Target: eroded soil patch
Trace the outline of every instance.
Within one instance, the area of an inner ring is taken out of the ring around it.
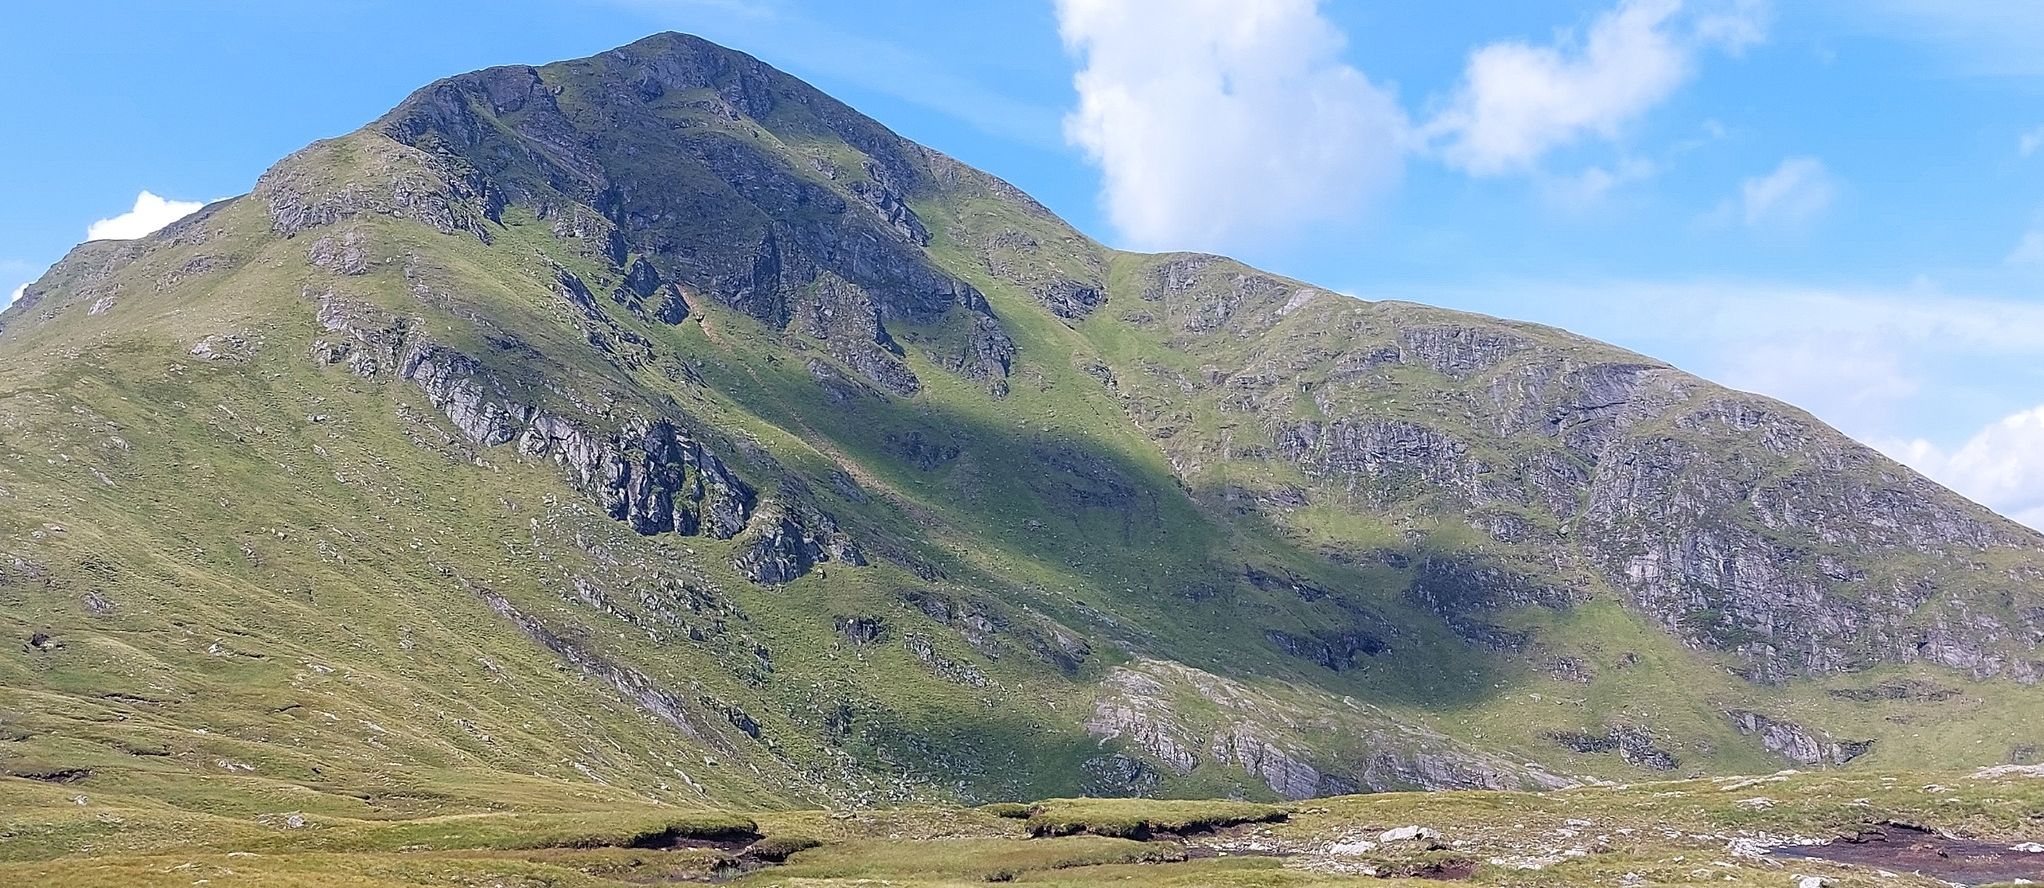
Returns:
[[[1886,824],[1823,844],[1780,849],[1785,856],[1809,858],[1927,876],[1962,885],[1977,885],[2024,880],[2044,881],[2044,852],[2028,852],[2014,849],[2014,843],[1990,842],[1946,837],[1921,828],[1902,824]]]

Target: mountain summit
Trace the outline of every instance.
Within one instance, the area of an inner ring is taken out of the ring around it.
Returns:
[[[0,319],[0,620],[19,641],[0,657],[0,772],[190,810],[352,817],[640,802],[758,806],[1023,799],[1057,795],[1210,795],[1272,800],[1401,788],[1540,788],[1677,773],[2033,762],[2044,651],[2044,541],[1790,408],[1560,330],[1402,303],[1363,302],[1210,255],[1120,253],[1097,244],[1006,183],[912,142],[760,61],[689,36],[665,33],[583,60],[488,69],[431,84],[367,127],[284,158],[255,187],[141,240],[82,244]]]

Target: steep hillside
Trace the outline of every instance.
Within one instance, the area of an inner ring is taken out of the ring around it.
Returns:
[[[0,318],[0,623],[21,642],[0,655],[0,771],[17,778],[214,815],[380,817],[495,810],[600,811],[627,804],[774,806],[1132,794],[1277,799],[1403,788],[1527,789],[1673,773],[2034,762],[2044,635],[2044,539],[1953,495],[1792,409],[1557,330],[1404,304],[1359,302],[1210,256],[1120,254],[1088,240],[1009,185],[917,145],[752,58],[682,35],[660,35],[586,60],[481,71],[432,84],[368,127],[286,157],[255,188],[139,241],[83,244]]]

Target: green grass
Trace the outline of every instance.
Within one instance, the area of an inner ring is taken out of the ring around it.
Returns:
[[[1274,811],[1279,766],[1223,756],[1243,725],[1316,772],[1405,789],[1415,755],[1451,749],[1597,781],[1772,771],[1786,764],[1731,728],[1726,709],[1762,710],[1876,746],[1845,773],[2037,759],[2035,687],[1919,664],[1858,665],[1844,674],[1759,685],[1732,674],[1740,655],[1706,646],[1758,638],[1720,607],[1699,609],[1701,639],[1677,639],[1629,603],[1540,497],[1517,472],[1557,447],[1537,426],[1498,431],[1513,374],[1639,358],[1545,328],[1326,295],[1281,311],[1302,286],[1219,260],[1175,290],[1157,282],[1170,257],[1110,252],[974,173],[948,169],[822,104],[783,101],[761,122],[717,110],[723,95],[704,89],[664,93],[647,112],[689,139],[605,162],[684,207],[667,234],[713,258],[747,248],[766,223],[703,156],[756,148],[764,172],[821,196],[783,223],[824,223],[890,144],[910,157],[911,205],[932,234],[928,261],[982,291],[1019,351],[1006,398],[943,368],[966,319],[887,323],[922,391],[833,403],[806,367],[826,346],[703,297],[679,326],[637,320],[608,302],[620,275],[594,239],[556,236],[562,213],[595,211],[549,189],[537,157],[502,142],[531,109],[488,123],[498,175],[552,200],[506,207],[488,242],[371,212],[281,238],[259,196],[232,201],[181,234],[79,248],[0,333],[0,803],[1,855],[23,880],[53,866],[80,883],[192,883],[183,862],[310,883],[348,868],[363,885],[462,880],[506,866],[533,883],[590,884],[716,869],[715,855],[627,848],[676,824],[763,824],[769,855],[832,871],[1027,881],[1157,874],[1156,848],[1114,838],[1215,826]],[[550,464],[465,441],[410,383],[314,364],[319,294],[329,291],[404,319],[412,333],[472,356],[517,399],[609,428],[655,413],[681,421],[763,493],[787,486],[836,517],[873,560],[765,589],[731,568],[741,542],[638,535],[603,515]],[[1504,541],[1478,529],[1454,484],[1328,475],[1274,455],[1271,423],[1418,422],[1460,439],[1528,538]],[[2015,626],[2034,596],[1999,579],[2036,569],[2034,552],[1856,552],[1729,513],[1721,525],[1806,554],[1869,564],[1868,577],[1827,592],[1848,601],[1923,576],[1974,613]],[[1477,607],[1465,615],[1529,640],[1511,651],[1468,639],[1409,594],[1425,557],[1455,557],[1579,594],[1576,607]],[[306,188],[373,195],[431,172],[427,157],[362,132],[320,145],[283,165]],[[1436,324],[1507,332],[1530,345],[1491,374],[1457,378],[1411,364],[1358,372],[1344,362]],[[1198,760],[1185,774],[1085,726],[1132,673],[1158,683],[1155,713]],[[1774,485],[1805,476],[1813,457],[1773,455],[1762,436],[1652,421],[1637,433],[1712,450],[1711,470]],[[577,274],[644,354],[606,356],[552,288],[556,264]],[[1549,738],[1646,726],[1682,765],[1662,773]],[[1168,879],[1303,885],[1321,877],[1251,859],[1171,862]],[[1269,631],[1313,638],[1369,630],[1389,645],[1338,670],[1281,651]],[[570,119],[600,120],[604,60],[546,70]],[[1084,320],[1052,317],[1031,289],[1061,277],[1104,287],[1108,300]],[[313,241],[348,232],[370,253],[366,274],[340,276],[307,264]],[[894,830],[957,842],[934,862],[902,861]],[[489,605],[500,599],[578,651],[558,656]],[[1852,693],[1902,680],[1953,691],[1932,701]],[[957,449],[931,464],[903,455],[909,433]],[[869,644],[838,632],[839,617],[877,619],[887,631]],[[1402,796],[1352,805],[1380,821],[1414,802]],[[1138,793],[1195,801],[1149,804],[1072,797]],[[948,812],[941,836],[920,805],[991,803]],[[1724,394],[1695,382],[1691,407]],[[816,811],[856,812],[856,830]],[[234,357],[202,360],[201,341]]]
[[[84,805],[83,816],[116,825],[130,851],[96,847],[60,853],[14,854],[0,865],[4,883],[82,885],[188,885],[199,879],[290,885],[536,884],[610,886],[717,879],[748,885],[959,885],[1004,882],[1082,886],[1118,884],[1287,886],[1422,883],[1446,867],[1478,885],[1604,885],[1632,872],[1653,884],[1779,885],[1790,873],[1819,876],[1834,885],[1936,885],[1925,877],[1878,878],[1872,870],[1734,851],[1840,836],[1893,819],[1996,844],[2036,838],[2035,812],[2044,806],[2044,779],[2033,776],[1879,772],[1691,780],[1543,793],[1401,793],[1324,799],[1286,809],[1235,803],[1125,800],[1051,800],[1034,804],[1035,815],[1084,834],[1042,835],[1036,823],[951,809],[905,808],[859,813],[804,810],[682,818],[643,809],[619,809],[596,816],[550,818],[503,814],[391,824],[333,821],[291,829],[275,823],[211,817],[201,829],[160,809]],[[654,848],[616,847],[671,826],[713,837],[758,828],[767,838],[708,847]],[[18,819],[0,827],[11,850],[36,845],[40,832]],[[1381,842],[1380,832],[1422,825],[1437,839]],[[26,789],[22,781],[0,780],[0,793]],[[1148,835],[1148,840],[1099,833],[1104,830]]]
[[[1272,806],[1218,801],[1173,801],[1118,799],[1077,799],[1042,802],[1032,808],[1025,824],[1034,836],[1063,836],[1083,833],[1111,837],[1144,839],[1159,833],[1186,834],[1204,832],[1247,823],[1265,823],[1283,821],[1287,816],[1287,809]]]

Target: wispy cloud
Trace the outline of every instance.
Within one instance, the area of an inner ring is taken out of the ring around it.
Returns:
[[[1549,202],[1566,209],[1582,209],[1596,206],[1602,203],[1615,191],[1625,186],[1649,180],[1660,170],[1659,164],[1639,157],[1624,157],[1609,165],[1593,165],[1573,175],[1542,176],[1540,180],[1541,191]]]
[[[146,236],[202,208],[204,202],[167,200],[145,189],[139,193],[132,208],[128,212],[93,222],[87,229],[86,240],[119,239],[134,239]]]
[[[2044,266],[2044,228],[2029,231],[2022,235],[2018,242],[2005,259],[2005,264],[2017,266]]]
[[[1950,442],[2027,397],[2037,381],[2006,369],[2044,365],[2044,303],[2011,297],[1955,295],[1927,282],[1895,288],[1818,287],[1744,280],[1653,281],[1613,280],[1574,282],[1495,280],[1434,288],[1405,288],[1390,294],[1352,287],[1364,298],[1387,296],[1536,320],[1658,357],[1729,386],[1775,397],[1804,408],[1864,442],[1872,444],[1920,438]]]
[[[1249,240],[1283,235],[1306,223],[1348,217],[1399,180],[1407,128],[1405,116],[1393,96],[1339,57],[1346,37],[1319,13],[1317,0],[1058,0],[1060,34],[1082,65],[1074,80],[1080,105],[1066,120],[1067,135],[1102,169],[1107,213],[1119,233],[1135,247],[1221,249]]]
[[[1590,138],[1612,139],[1694,77],[1697,53],[1712,46],[1735,52],[1765,37],[1765,9],[1755,2],[1719,4],[1686,15],[1682,0],[1624,0],[1592,22],[1584,35],[1562,32],[1550,46],[1510,40],[1482,46],[1470,54],[1462,83],[1445,109],[1422,128],[1449,164],[1476,175],[1496,175],[1532,169],[1546,152]]]
[[[2044,4],[2019,0],[1847,0],[1831,4],[1845,20],[1894,38],[1926,45],[1939,53],[1958,72],[1979,76],[2028,77],[2044,75]]]
[[[1745,180],[1740,187],[1739,204],[1741,215],[1748,226],[1758,227],[1783,225],[1799,227],[1809,224],[1828,210],[1837,192],[1835,180],[1821,160],[1811,157],[1791,157],[1785,159],[1770,173]]]
[[[2044,124],[2022,134],[2018,138],[2018,149],[2021,156],[2027,158],[2035,154],[2040,148],[2044,148]]]

